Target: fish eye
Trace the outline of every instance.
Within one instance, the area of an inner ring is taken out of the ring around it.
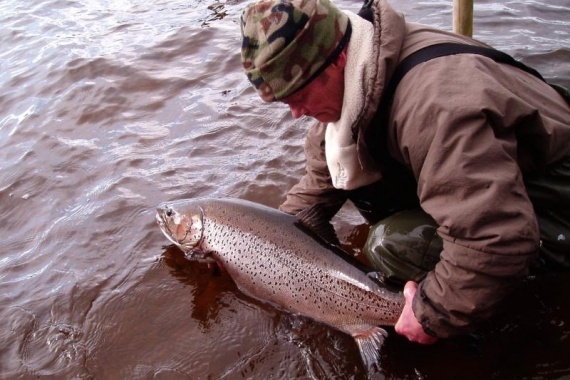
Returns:
[[[173,210],[169,207],[168,206],[165,212],[165,214],[167,217],[171,217],[173,214]]]

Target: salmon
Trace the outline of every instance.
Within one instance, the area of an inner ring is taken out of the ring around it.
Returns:
[[[390,290],[369,276],[360,268],[347,261],[350,255],[339,248],[333,226],[327,221],[320,221],[317,208],[311,208],[295,216],[252,202],[235,199],[198,198],[162,203],[157,210],[156,219],[161,229],[168,239],[186,253],[189,259],[214,260],[225,269],[241,291],[250,296],[278,307],[291,313],[305,316],[349,334],[355,339],[365,366],[369,370],[378,362],[381,345],[387,332],[379,326],[394,326],[404,306],[403,293]]]

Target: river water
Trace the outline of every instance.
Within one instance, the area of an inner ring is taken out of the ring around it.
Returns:
[[[241,72],[239,57],[240,36],[238,18],[245,1],[183,0],[1,0],[0,5],[0,207],[0,377],[5,378],[85,378],[108,379],[137,378],[238,379],[358,379],[366,377],[354,341],[344,334],[300,317],[291,316],[241,294],[227,276],[198,263],[188,262],[162,235],[154,220],[154,207],[165,200],[203,196],[234,196],[277,207],[304,170],[303,139],[310,120],[293,120],[284,106],[261,103]],[[567,274],[530,279],[516,296],[508,314],[492,322],[488,333],[449,341],[430,347],[416,347],[392,332],[382,348],[382,362],[375,378],[406,379],[487,378],[562,378],[570,375],[570,282]],[[570,87],[570,0],[545,1],[531,0],[503,1],[478,0],[475,9],[475,37],[510,53],[540,71],[549,80]],[[410,20],[451,30],[451,0],[393,0],[393,5]],[[358,255],[367,227],[349,205],[333,220],[347,249]],[[341,8],[357,11],[361,2],[337,1]]]

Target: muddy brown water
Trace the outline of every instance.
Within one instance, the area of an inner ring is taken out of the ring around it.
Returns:
[[[0,4],[0,206],[0,374],[1,378],[192,379],[358,379],[366,377],[354,341],[348,336],[303,318],[292,316],[242,295],[227,276],[202,264],[189,262],[163,237],[154,221],[154,207],[165,200],[202,196],[227,196],[250,199],[276,208],[303,171],[303,137],[310,120],[293,120],[283,106],[262,104],[240,71],[238,15],[245,2],[113,0],[3,0]],[[531,379],[567,378],[570,374],[570,279],[566,273],[529,279],[501,314],[481,334],[442,342],[429,348],[410,344],[392,332],[382,347],[381,367],[375,378],[402,379]],[[476,2],[475,36],[537,68],[546,78],[570,88],[570,1],[480,1]],[[451,29],[451,1],[393,0],[393,5],[413,21]],[[349,205],[334,220],[344,245],[357,255],[368,228]],[[361,4],[345,0],[336,3],[355,12]]]

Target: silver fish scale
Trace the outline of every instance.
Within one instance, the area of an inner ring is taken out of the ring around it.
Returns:
[[[329,324],[351,334],[361,329],[363,325],[393,325],[397,321],[403,305],[403,299],[400,293],[393,293],[382,288],[360,271],[323,246],[294,225],[296,218],[262,206],[252,212],[251,205],[244,207],[238,203],[219,200],[203,204],[204,216],[204,236],[201,248],[211,252],[227,271],[242,291],[252,296],[285,308],[294,313],[302,314]]]

